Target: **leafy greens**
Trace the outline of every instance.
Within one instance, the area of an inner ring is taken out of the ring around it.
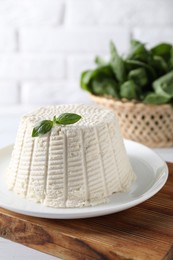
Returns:
[[[135,40],[132,40],[130,46],[129,52],[124,57],[118,54],[117,50],[113,42],[110,42],[110,60],[106,61],[102,58],[98,56],[94,59],[97,66],[96,69],[84,71],[81,75],[80,84],[81,88],[95,95],[113,97],[111,98],[120,99],[124,98],[130,100],[135,100],[149,104],[162,104],[169,103],[173,104],[173,45],[166,43],[161,43],[150,49],[146,48],[145,44]]]

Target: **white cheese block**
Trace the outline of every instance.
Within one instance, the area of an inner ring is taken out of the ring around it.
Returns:
[[[113,112],[95,106],[79,105],[60,105],[44,107],[23,117],[20,124],[8,172],[8,188],[23,197],[48,206],[57,208],[62,207],[80,207],[96,205],[107,201],[110,195],[116,192],[125,191],[129,188],[135,177],[128,159],[124,146],[117,121]],[[66,112],[71,113],[77,113],[83,117],[75,124],[63,126],[58,125],[54,126],[50,132],[44,135],[32,138],[32,131],[34,126],[39,122],[46,119],[52,120],[52,118]]]

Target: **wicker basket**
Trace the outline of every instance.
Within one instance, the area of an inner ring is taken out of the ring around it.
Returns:
[[[97,96],[91,95],[92,99],[99,105],[113,110],[118,117],[122,133],[125,138],[133,140],[144,144],[151,147],[168,147],[173,146],[173,110],[172,106],[168,104],[162,105],[148,105],[141,103],[130,102],[128,101],[124,102]]]

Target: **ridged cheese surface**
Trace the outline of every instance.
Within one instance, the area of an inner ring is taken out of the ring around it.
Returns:
[[[113,112],[93,106],[81,105],[61,105],[45,107],[23,117],[20,124],[8,172],[8,188],[23,197],[27,198],[51,207],[80,207],[96,205],[105,202],[111,194],[121,191],[126,191],[130,186],[135,177],[126,154],[122,138],[117,121]],[[50,132],[42,136],[31,138],[33,127],[39,122],[46,119],[52,120],[53,116],[57,116],[65,112],[72,113],[76,113],[82,116],[82,119],[73,125],[59,126],[61,125],[54,126]]]

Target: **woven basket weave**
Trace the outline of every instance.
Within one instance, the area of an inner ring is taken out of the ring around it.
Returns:
[[[141,103],[127,102],[119,101],[102,97],[91,95],[91,97],[97,104],[112,110],[114,111],[118,118],[122,133],[125,138],[133,140],[144,144],[151,147],[168,147],[173,146],[173,110],[172,106],[168,104],[162,105],[148,105]]]

